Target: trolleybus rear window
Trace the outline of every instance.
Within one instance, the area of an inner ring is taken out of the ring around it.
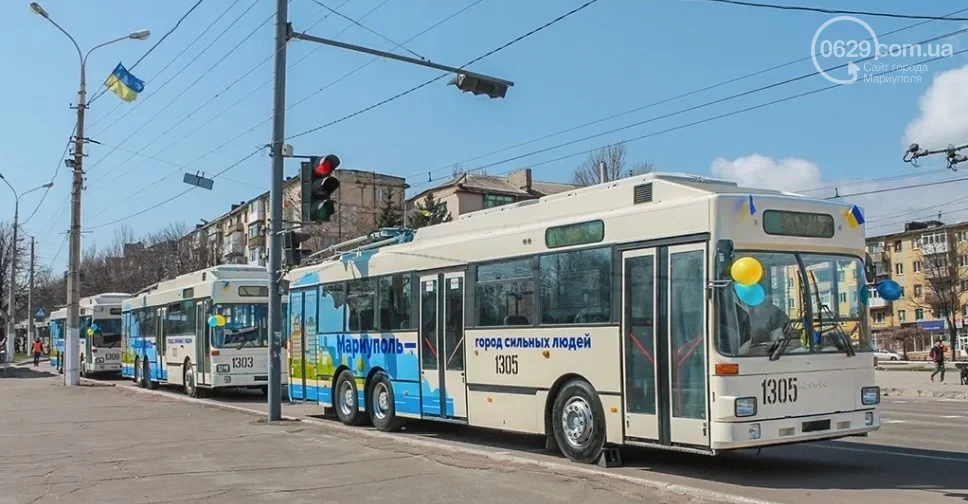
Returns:
[[[763,217],[764,231],[768,234],[775,235],[817,238],[833,238],[835,226],[833,216],[826,214],[773,210],[765,210]]]

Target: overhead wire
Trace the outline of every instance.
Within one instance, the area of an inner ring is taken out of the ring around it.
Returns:
[[[420,172],[409,175],[404,178],[409,178],[427,173],[431,175],[441,171],[450,170],[456,166],[479,160],[497,154],[535,143],[543,140],[598,124],[630,114],[668,103],[754,77],[810,60],[814,56],[820,55],[820,51],[814,55],[807,56],[722,81],[667,98],[652,102],[614,114],[567,128],[526,141],[492,151],[453,163],[445,165],[427,172]],[[934,20],[928,20],[915,23],[886,32],[879,36],[882,38],[927,24]],[[968,11],[968,8],[962,8],[945,15],[950,16]],[[866,40],[872,40],[872,36]]]
[[[952,18],[928,15],[915,15],[870,11],[832,9],[789,5],[769,4],[739,0],[704,0],[708,2],[741,6],[772,9],[778,10],[811,12],[827,14],[838,14],[907,19],[937,20],[954,21],[968,21],[968,18]]]
[[[62,153],[56,164],[54,173],[50,180],[50,183],[54,183],[70,147],[77,127],[76,121],[74,126]],[[51,188],[52,187],[47,187],[44,191],[40,200],[28,217],[21,222],[19,226],[25,226],[42,206]]]
[[[362,24],[357,20],[355,20],[341,13],[318,0],[310,0],[314,3],[321,6],[340,17],[377,36],[390,43],[402,48],[414,56],[422,60],[426,60],[425,57],[396,42],[380,33]]]
[[[597,2],[599,0],[589,0],[588,2],[568,12],[541,26],[513,39],[499,47],[488,52],[483,55],[468,62],[464,67],[496,53],[549,27]],[[195,186],[183,191],[164,201],[145,209],[117,220],[89,227],[89,229],[98,228],[118,223],[146,212],[159,207],[191,191]],[[213,179],[231,169],[259,152],[258,149],[241,160],[227,167],[212,177]],[[369,106],[368,111],[376,106]],[[380,103],[386,103],[386,100]],[[265,148],[265,146],[259,148]]]
[[[114,203],[111,208],[156,185],[174,174],[187,169],[189,165],[202,159],[231,143],[241,138],[272,119],[271,116],[255,125],[216,148],[209,151],[187,165],[177,165],[181,169],[170,172],[164,176],[146,185],[123,200]],[[391,51],[402,45],[408,43],[438,27],[471,8],[482,2],[484,0],[475,0],[475,1],[428,27],[394,47]],[[287,111],[297,106],[306,100],[354,74],[380,58],[375,57],[368,62],[361,65],[293,104],[287,106]],[[174,142],[159,151],[159,153],[167,150],[187,138],[231,108],[245,99],[254,92],[268,84],[272,79],[255,89],[221,112]],[[358,19],[364,19],[389,1],[385,0],[365,14]],[[322,46],[318,46],[314,50],[308,53],[287,68],[291,68],[308,57]],[[337,37],[353,26],[348,26],[333,36]],[[143,165],[137,165],[122,173],[119,177]],[[103,213],[108,209],[104,209],[95,216]],[[342,5],[350,0],[345,0]],[[305,30],[311,29],[312,25]]]
[[[453,72],[447,72],[367,107],[324,124],[287,137],[285,140],[291,140],[323,129],[340,123],[391,102],[418,90],[451,74]],[[599,0],[589,0],[583,4],[528,32],[482,55],[471,60],[456,69],[460,70],[507,48],[585,9]]]
[[[189,8],[187,12],[185,12],[171,29],[170,29],[159,39],[137,60],[128,68],[129,71],[134,69],[180,26],[181,24],[204,0],[197,0],[197,2]],[[103,83],[101,89],[89,100],[88,105],[92,104],[101,96],[109,90]]]
[[[159,77],[191,48],[220,21],[227,14],[242,0],[235,0],[230,4],[190,42],[177,54],[173,57],[157,72],[152,76],[146,80],[150,82]],[[167,80],[147,94],[132,106],[120,117],[111,122],[110,126],[115,125],[126,117],[156,94],[175,78],[183,72],[213,45],[225,33],[223,32],[190,61]],[[120,102],[106,114],[93,121],[89,126],[92,131],[95,126],[108,117],[121,107],[125,105],[125,102]],[[103,133],[103,130],[97,133]]]
[[[237,84],[273,57],[276,53],[273,52],[212,97],[193,109],[175,124],[167,128],[137,151],[139,154],[159,140],[165,137],[177,127],[189,119]],[[248,93],[234,103],[203,123],[187,134],[168,145],[158,150],[156,154],[167,151],[175,145],[188,138],[194,133],[240,103],[273,80],[271,78],[264,83]],[[95,182],[102,180],[111,173],[124,165],[134,157],[129,155],[129,158],[103,173]],[[119,174],[111,181],[118,180],[145,163],[141,163],[130,167]],[[314,26],[328,18],[329,13],[314,22],[310,27]],[[344,0],[342,6],[351,0]],[[300,60],[287,68],[297,65]],[[238,138],[255,128],[251,128]],[[384,0],[381,6],[390,0]],[[371,12],[380,7],[376,6]],[[173,99],[168,105],[174,103]]]
[[[199,76],[187,87],[173,97],[171,101],[161,108],[138,127],[133,130],[120,144],[123,144],[138,134],[141,130],[169,108],[167,108],[180,99],[184,93],[190,89],[202,79],[209,75],[214,68],[221,64],[258,30],[272,19],[274,14],[265,20],[232,48],[223,56],[217,59],[215,63]],[[255,0],[228,26],[198,54],[186,65],[158,87],[154,93],[148,96],[126,112],[122,117],[114,121],[114,125],[135,110],[138,105],[142,104],[173,80],[196,61],[200,56],[206,52],[253,8],[258,4],[259,0]],[[91,171],[113,154],[116,150],[112,150],[98,159],[87,171]],[[102,175],[93,181],[103,179]]]

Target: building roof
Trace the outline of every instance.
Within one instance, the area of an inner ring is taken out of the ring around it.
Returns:
[[[438,185],[424,190],[408,199],[414,201],[423,197],[428,193],[455,186],[460,190],[464,192],[488,194],[499,194],[524,197],[540,197],[575,189],[579,187],[572,184],[552,182],[532,181],[530,185],[530,191],[510,182],[509,177],[464,173],[456,176]]]

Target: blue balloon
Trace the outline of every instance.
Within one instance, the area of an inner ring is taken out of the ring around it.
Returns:
[[[888,301],[894,301],[900,298],[902,290],[900,285],[895,281],[888,279],[878,283],[877,288],[878,295]]]
[[[213,315],[207,319],[207,321],[209,326],[213,328],[217,326],[217,318]]]
[[[764,289],[758,283],[747,286],[734,282],[734,290],[739,299],[746,304],[750,306],[756,306],[762,303],[765,299],[766,295]]]
[[[859,292],[859,300],[863,306],[868,304],[870,286],[863,286]]]

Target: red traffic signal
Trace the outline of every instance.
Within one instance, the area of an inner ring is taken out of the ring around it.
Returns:
[[[330,154],[325,156],[314,169],[315,175],[319,177],[326,177],[332,174],[340,164],[339,158],[335,154]]]

